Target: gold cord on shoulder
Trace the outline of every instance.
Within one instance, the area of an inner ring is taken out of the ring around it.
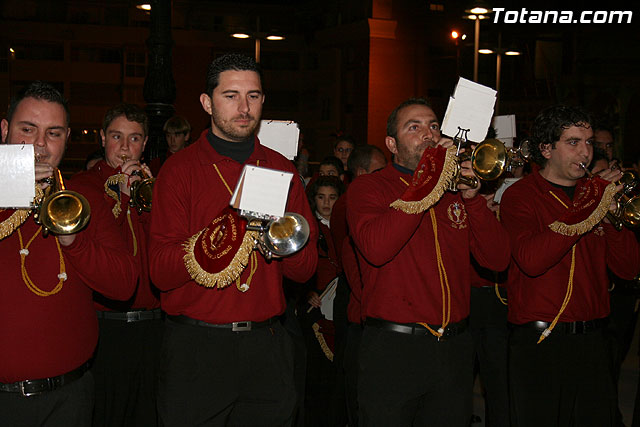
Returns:
[[[137,240],[135,232],[133,226],[131,218],[131,210],[128,206],[127,211],[127,218],[129,227],[132,235],[133,251],[134,258],[137,254]]]
[[[38,296],[45,297],[57,294],[62,289],[64,281],[67,280],[66,269],[62,251],[57,236],[55,239],[59,255],[59,263],[60,273],[58,274],[59,282],[51,291],[45,291],[36,286],[30,278],[26,269],[26,256],[29,255],[29,247],[36,237],[40,234],[42,227],[39,227],[35,234],[30,238],[26,245],[23,244],[23,238],[20,229],[17,230],[20,244],[21,269],[23,281],[29,290]]]

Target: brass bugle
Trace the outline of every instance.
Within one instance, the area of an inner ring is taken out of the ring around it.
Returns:
[[[141,179],[133,182],[130,187],[130,205],[138,210],[139,214],[143,211],[150,212],[152,207],[152,203],[153,187],[155,182],[155,178],[151,178],[143,169],[133,171],[132,175],[141,177]]]
[[[622,171],[623,175],[619,180],[614,182],[615,186],[622,185],[623,187],[619,192],[614,195],[614,200],[616,204],[616,210],[607,212],[607,217],[614,227],[620,232],[623,226],[632,229],[640,228],[640,195],[637,194],[638,186],[640,182],[640,177],[634,170]],[[588,169],[585,163],[578,163],[590,179],[593,175]]]
[[[34,208],[35,210],[34,218],[37,223],[42,225],[43,229],[43,235],[47,236],[49,232],[59,235],[65,235],[77,233],[87,225],[90,219],[91,211],[89,203],[85,197],[74,191],[66,190],[64,184],[60,170],[54,167],[54,171],[52,183],[45,190],[44,195]]]
[[[500,140],[494,139],[487,139],[475,147],[473,151],[469,155],[467,152],[459,154],[458,159],[459,164],[470,159],[472,168],[477,177],[486,181],[491,181],[497,179],[505,172],[514,168],[523,166],[529,157],[528,145],[528,141],[523,141],[519,149],[507,148]],[[462,183],[468,185],[472,188],[476,188],[479,180],[475,177],[465,177],[460,174],[461,169],[458,165],[458,171],[455,180],[455,184]]]
[[[276,220],[267,221],[254,218],[250,219],[246,230],[253,230],[259,232],[259,236],[255,243],[256,247],[260,247],[266,258],[270,259],[272,255],[283,256],[290,255],[300,250],[308,240],[310,231],[308,221],[301,215],[296,213],[286,212],[284,216]]]

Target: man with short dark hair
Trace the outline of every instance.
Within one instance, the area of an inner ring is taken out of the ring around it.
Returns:
[[[86,229],[66,235],[54,235],[44,238],[41,226],[28,217],[31,211],[23,209],[0,210],[0,269],[3,273],[2,297],[0,303],[0,417],[3,425],[82,427],[90,425],[93,407],[93,378],[87,369],[98,339],[98,325],[92,299],[92,292],[99,292],[113,299],[126,300],[132,295],[138,270],[114,224],[100,191],[96,191],[80,180],[71,180],[66,186],[84,196],[90,204],[91,218]],[[39,81],[29,85],[12,100],[7,118],[1,122],[2,142],[6,144],[33,144],[36,157],[35,175],[36,185],[48,192],[46,180],[55,173],[64,153],[69,131],[69,115],[65,100],[56,89]]]
[[[96,393],[93,426],[157,426],[156,403],[156,367],[161,339],[162,323],[158,290],[153,287],[149,279],[148,240],[151,214],[145,210],[150,208],[138,198],[132,198],[131,186],[150,185],[148,179],[144,185],[141,177],[145,174],[152,179],[151,171],[140,161],[148,136],[148,118],[141,108],[132,104],[119,104],[109,109],[105,114],[100,134],[105,157],[90,169],[75,176],[102,193],[110,209],[112,221],[116,224],[132,255],[141,268],[134,296],[126,301],[116,301],[96,293],[94,297],[100,328],[100,338],[92,370],[95,379]]]
[[[389,117],[385,141],[394,161],[378,172],[361,176],[354,180],[347,193],[347,217],[350,233],[356,246],[363,285],[362,310],[365,323],[359,357],[358,392],[360,423],[369,426],[404,426],[417,425],[466,426],[471,416],[473,357],[472,339],[467,329],[470,295],[469,252],[484,266],[497,271],[505,269],[509,261],[508,237],[476,188],[461,184],[457,193],[445,192],[430,203],[422,203],[447,185],[439,179],[456,159],[452,140],[441,137],[438,119],[425,99],[410,99],[400,104]],[[414,214],[396,207],[416,199]],[[468,161],[461,164],[464,176],[474,176]],[[435,188],[422,197],[424,189],[431,185]]]
[[[158,410],[164,426],[201,425],[251,425],[278,426],[290,422],[296,399],[293,378],[293,356],[291,339],[277,318],[286,309],[282,283],[283,275],[297,282],[305,282],[314,274],[317,262],[317,229],[300,180],[292,163],[280,154],[261,145],[256,136],[264,98],[258,66],[252,58],[230,53],[214,60],[209,67],[206,92],[200,95],[201,106],[211,117],[211,128],[203,132],[195,143],[173,155],[166,161],[155,185],[150,242],[151,275],[155,285],[162,290],[161,305],[167,315],[159,376]],[[310,237],[305,247],[294,255],[269,260],[253,250],[254,243],[243,219],[228,206],[234,188],[246,164],[294,173],[285,211],[302,214],[310,225]]]
[[[640,250],[632,232],[626,229],[618,231],[604,218],[611,205],[613,195],[619,188],[610,183],[622,177],[619,170],[606,169],[593,178],[585,178],[585,170],[593,156],[593,134],[590,117],[579,108],[560,106],[545,108],[536,118],[532,128],[530,150],[535,164],[531,174],[511,186],[502,197],[501,215],[504,226],[510,233],[513,259],[508,276],[508,319],[512,326],[510,337],[509,368],[511,423],[517,426],[615,425],[616,391],[611,373],[606,328],[609,305],[607,267],[621,277],[630,279],[637,273],[640,262]]]

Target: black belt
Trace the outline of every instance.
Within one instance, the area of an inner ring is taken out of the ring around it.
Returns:
[[[599,319],[595,319],[586,321],[566,322],[558,322],[554,327],[552,332],[559,332],[565,334],[585,334],[595,330],[605,328],[608,323],[609,318],[603,318]],[[537,321],[521,324],[511,324],[512,327],[534,329],[540,332],[542,332],[551,326],[552,322]]]
[[[264,321],[257,322],[253,321],[243,321],[221,324],[214,324],[195,319],[182,315],[175,316],[173,315],[167,315],[167,319],[177,323],[205,327],[225,329],[229,329],[233,332],[243,332],[250,331],[253,329],[257,329],[267,327],[277,322],[277,318],[273,317]]]
[[[55,390],[80,378],[81,378],[88,369],[89,363],[87,362],[78,368],[65,374],[53,377],[40,379],[19,381],[17,382],[5,384],[6,383],[0,383],[0,392],[9,392],[20,393],[26,397],[40,394],[46,392]]]
[[[415,323],[406,324],[393,322],[381,319],[366,317],[365,326],[370,326],[376,328],[394,332],[421,336],[426,335],[434,337],[428,329],[422,325]],[[467,329],[468,323],[468,318],[466,318],[461,321],[455,323],[451,323],[446,326],[442,335],[439,339],[440,340],[458,335],[462,333]],[[441,326],[433,325],[428,325],[434,330],[438,330]]]
[[[124,321],[128,323],[142,321],[147,320],[162,319],[162,311],[158,308],[159,309],[147,310],[136,310],[124,312],[118,311],[96,311],[97,316],[99,319],[116,320]]]

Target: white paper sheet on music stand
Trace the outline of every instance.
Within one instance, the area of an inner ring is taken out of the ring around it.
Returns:
[[[300,133],[297,123],[290,121],[268,120],[262,120],[258,134],[258,138],[261,144],[278,152],[290,160],[293,160],[297,154],[298,148],[299,133]]]
[[[492,123],[493,128],[496,130],[496,138],[505,144],[506,147],[513,147],[513,141],[516,136],[516,122],[515,115],[501,115],[499,116],[494,116]]]
[[[33,145],[27,144],[1,144],[0,149],[0,188],[0,208],[29,208],[35,196],[35,190],[34,186],[35,178],[35,171],[34,152]]]
[[[336,294],[337,287],[338,277],[335,277],[329,284],[325,289],[325,291],[320,296],[321,302],[321,306],[320,308],[321,312],[327,320],[333,321],[333,305]]]
[[[476,83],[463,78],[460,78],[453,95],[450,99],[442,124],[442,133],[453,138],[458,134],[459,128],[464,129],[470,129],[466,137],[471,141],[476,142],[480,142],[484,140],[492,118],[496,99],[496,91],[488,87]]]
[[[280,217],[284,215],[290,183],[293,176],[292,173],[249,165],[246,165],[239,179],[229,205],[242,211],[260,214],[261,217],[265,216]]]

